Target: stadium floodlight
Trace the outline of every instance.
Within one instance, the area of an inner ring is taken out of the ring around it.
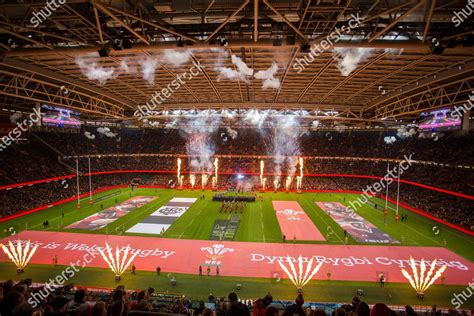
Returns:
[[[301,293],[304,286],[314,277],[321,267],[323,263],[321,260],[317,265],[313,267],[314,260],[313,256],[310,260],[303,259],[300,254],[297,260],[296,260],[298,264],[296,268],[293,262],[294,258],[288,256],[286,262],[288,262],[289,268],[284,264],[282,260],[278,260],[279,265],[291,281],[297,288],[298,292]],[[304,261],[307,261],[305,268],[304,266]]]
[[[402,267],[401,271],[404,277],[407,278],[410,284],[415,290],[418,298],[423,299],[425,291],[441,276],[447,267],[447,265],[444,265],[435,272],[434,272],[436,265],[437,260],[435,258],[431,263],[428,273],[426,269],[427,267],[424,259],[421,259],[420,264],[420,274],[418,271],[415,260],[410,256],[410,264],[412,271],[412,275],[404,269]]]
[[[5,244],[0,244],[1,247],[4,252],[9,258],[17,267],[17,272],[22,273],[36,251],[39,245],[32,246],[29,239],[23,247],[20,240],[17,241],[16,246],[9,240],[8,243],[8,248]]]
[[[112,248],[106,243],[105,251],[103,248],[98,248],[98,250],[104,260],[115,274],[115,279],[120,281],[121,276],[126,270],[130,265],[139,252],[137,250],[134,254],[132,251],[130,257],[129,255],[131,247],[128,245],[122,250],[118,247],[115,248],[115,253],[113,253]]]

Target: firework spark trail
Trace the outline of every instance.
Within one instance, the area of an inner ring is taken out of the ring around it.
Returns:
[[[177,160],[177,177],[179,183],[180,177],[181,164],[181,160],[179,157]]]
[[[203,173],[201,177],[201,188],[204,189],[207,183],[208,179],[208,175],[204,173]]]
[[[121,251],[119,247],[116,247],[114,255],[111,247],[106,242],[106,252],[101,248],[97,248],[102,257],[109,267],[114,272],[116,276],[121,276],[126,270],[130,265],[136,256],[138,255],[139,251],[134,252],[136,253],[131,252],[131,256],[129,258],[129,252],[131,249],[129,245],[124,248],[126,249]],[[123,252],[123,256],[121,256],[121,252]],[[128,262],[127,260],[128,257]]]
[[[299,166],[300,174],[297,178],[297,190],[303,189],[302,188],[303,171],[303,159],[301,156],[299,159]]]
[[[1,247],[4,252],[9,258],[17,267],[19,269],[24,269],[27,265],[39,246],[37,245],[30,247],[30,241],[28,240],[24,248],[23,248],[19,239],[17,242],[17,246],[16,248],[10,240],[8,242],[8,248],[5,244],[0,244]]]
[[[208,112],[208,113],[194,117],[188,117],[184,118],[186,121],[185,127],[181,130],[184,134],[184,137],[186,141],[186,149],[189,160],[189,164],[191,171],[204,172],[208,172],[212,171],[212,166],[211,157],[215,154],[215,149],[212,140],[212,134],[217,131],[220,124],[220,116]]]
[[[190,183],[192,188],[194,188],[196,178],[194,174],[191,174],[190,177]]]
[[[292,177],[290,176],[288,176],[286,180],[286,182],[285,187],[287,191],[289,190],[292,182]]]
[[[274,185],[275,189],[277,189],[281,180],[282,168],[284,165],[288,170],[288,176],[293,177],[296,171],[297,160],[296,156],[300,156],[300,146],[299,141],[300,131],[297,117],[293,115],[284,115],[286,116],[277,117],[273,122],[273,133],[268,136],[270,137],[272,142],[272,151],[270,154],[275,157],[274,160],[274,168],[275,172]]]
[[[401,269],[402,275],[408,280],[410,284],[415,290],[418,293],[424,294],[424,293],[443,273],[447,267],[447,265],[444,265],[436,271],[433,277],[432,277],[436,264],[436,258],[432,262],[430,268],[426,275],[426,264],[424,260],[425,259],[421,259],[420,266],[420,274],[418,274],[418,269],[417,269],[415,260],[412,258],[410,258],[410,264],[412,271],[412,275],[404,269]]]
[[[286,261],[289,263],[290,269],[286,267],[282,260],[278,260],[279,265],[289,278],[296,287],[302,289],[316,274],[322,266],[323,262],[321,262],[313,268],[313,264],[314,258],[310,259],[305,268],[303,265],[303,259],[300,255],[297,260],[298,262],[298,271],[296,271],[296,268],[291,257],[288,256]]]
[[[262,188],[263,186],[263,178],[264,166],[264,162],[262,159],[260,162],[260,181]]]
[[[216,183],[217,185],[218,173],[218,158],[215,158],[214,162],[213,166],[214,164],[214,168],[215,178]]]

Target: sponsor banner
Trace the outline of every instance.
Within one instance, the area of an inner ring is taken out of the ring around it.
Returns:
[[[163,271],[174,273],[197,274],[199,265],[221,265],[220,274],[224,276],[265,278],[287,278],[277,261],[296,261],[300,255],[305,265],[312,258],[316,263],[323,262],[320,271],[315,275],[315,279],[326,279],[327,272],[331,271],[331,280],[359,281],[378,282],[378,275],[383,271],[387,282],[397,282],[408,283],[401,273],[401,268],[410,269],[409,262],[412,256],[418,265],[423,257],[429,265],[433,259],[437,258],[437,266],[447,265],[444,283],[462,285],[472,278],[474,266],[470,261],[442,247],[416,247],[380,245],[339,245],[317,244],[270,243],[172,239],[134,236],[106,235],[39,231],[24,231],[14,236],[3,239],[4,244],[9,238],[14,244],[18,241],[25,243],[30,240],[33,245],[40,245],[31,259],[31,264],[43,264],[49,267],[54,256],[58,255],[58,265],[69,265],[75,262],[84,262],[84,257],[88,255],[88,266],[109,269],[97,249],[105,247],[106,242],[114,248],[117,246],[123,249],[130,245],[132,252],[139,252],[133,262],[137,270],[155,271],[158,263]],[[0,261],[8,261],[6,255],[0,255]]]
[[[360,216],[359,215],[342,204],[338,202],[316,202],[317,205],[324,211],[345,230],[358,242],[373,243],[399,243],[399,242]]]
[[[166,204],[151,214],[151,215],[127,230],[128,233],[159,234],[163,233],[181,216],[182,216],[197,199],[195,198],[173,198]]]
[[[130,212],[147,204],[156,199],[158,197],[148,196],[136,196],[114,206],[85,218],[70,225],[65,228],[70,229],[95,230],[101,229],[118,219],[126,215]]]
[[[227,227],[229,223],[229,220],[225,220],[220,219],[216,220],[215,219],[211,233],[210,240],[222,240],[224,237],[226,230]]]
[[[316,227],[312,221],[301,207],[297,201],[274,201],[272,202],[283,236],[284,234],[287,240],[311,240],[324,241],[325,239],[318,229]]]

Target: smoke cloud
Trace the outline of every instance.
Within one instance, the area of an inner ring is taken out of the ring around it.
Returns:
[[[96,62],[89,59],[98,57],[98,54],[89,54],[85,56],[80,56],[75,59],[75,63],[79,66],[82,74],[90,80],[94,81],[98,81],[100,85],[104,85],[109,79],[114,79],[117,75],[113,73],[115,73],[115,69],[111,67],[102,67]]]
[[[141,67],[141,71],[143,79],[145,79],[150,85],[154,84],[156,67],[157,69],[158,65],[158,61],[155,58],[149,57],[148,58],[140,60],[139,63]]]
[[[356,69],[358,65],[368,59],[373,53],[373,49],[367,48],[335,48],[333,51],[333,56],[337,62],[337,66],[340,71],[342,76],[347,76]]]
[[[262,88],[263,90],[270,89],[278,89],[280,86],[280,79],[275,77],[275,73],[276,74],[278,70],[278,66],[274,61],[271,66],[268,69],[259,71],[253,76],[257,79],[263,80],[263,84]]]
[[[248,83],[249,78],[253,76],[254,70],[247,66],[247,64],[239,57],[233,54],[231,57],[232,64],[237,68],[237,70],[227,67],[222,67],[218,69],[220,73],[219,72],[218,80],[226,79],[233,80],[240,80]]]
[[[162,58],[164,63],[175,66],[180,66],[187,63],[191,58],[191,51],[187,50],[183,51],[179,51],[170,49],[168,49],[164,51]]]

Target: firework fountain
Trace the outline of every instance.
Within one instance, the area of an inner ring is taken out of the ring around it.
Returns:
[[[218,158],[215,158],[213,165],[214,167],[214,176],[212,180],[212,186],[214,190],[217,186],[218,174]]]
[[[303,159],[301,156],[299,159],[299,168],[300,174],[297,178],[297,191],[301,190],[302,188],[303,170]]]
[[[214,145],[211,137],[213,133],[217,131],[221,119],[210,111],[201,115],[183,118],[186,120],[185,125],[181,131],[186,141],[186,149],[188,157],[190,171],[201,176],[201,185],[203,189],[212,173],[213,165],[211,159],[215,151]],[[190,176],[191,187],[195,186],[191,183],[196,183],[196,176]],[[217,179],[212,181],[217,185]]]
[[[403,276],[408,279],[409,282],[416,292],[418,298],[423,299],[425,291],[441,276],[447,267],[447,265],[444,265],[435,272],[435,269],[437,260],[435,258],[431,263],[430,268],[427,273],[427,267],[424,259],[421,259],[420,266],[420,272],[418,275],[418,269],[417,269],[415,260],[412,258],[410,258],[410,264],[412,271],[412,275],[404,269],[401,269]]]
[[[281,176],[283,167],[288,167],[288,176],[286,179],[284,186],[286,190],[289,190],[293,178],[296,171],[297,159],[296,157],[300,155],[300,151],[299,138],[301,131],[299,127],[298,118],[293,115],[287,115],[276,118],[273,122],[274,132],[268,137],[271,138],[273,148],[271,153],[274,157],[274,163],[275,176],[273,182],[275,191],[280,187],[282,179]]]
[[[291,176],[287,176],[285,184],[285,187],[286,191],[289,191],[291,186],[292,181],[292,177]]]
[[[36,251],[39,245],[31,246],[29,239],[23,248],[21,241],[18,239],[16,246],[10,241],[8,241],[8,248],[5,244],[0,244],[1,247],[4,252],[15,265],[16,265],[18,273],[22,273]]]
[[[208,179],[209,176],[207,174],[203,173],[201,176],[201,189],[204,190],[207,183]]]
[[[262,159],[260,162],[260,182],[262,190],[266,190],[265,189],[267,179],[263,176],[264,174],[264,162]]]
[[[313,278],[322,266],[323,262],[321,262],[313,267],[314,262],[314,258],[312,258],[308,261],[299,256],[297,260],[297,268],[293,262],[293,258],[288,256],[286,262],[288,263],[289,267],[286,266],[282,260],[278,260],[279,265],[291,281],[297,288],[298,292],[302,292],[303,287]],[[306,267],[303,266],[305,265],[304,261],[307,261]]]
[[[139,252],[139,251],[134,252],[130,252],[131,249],[128,244],[123,251],[118,247],[115,248],[115,253],[113,253],[112,248],[106,243],[105,251],[103,248],[97,248],[99,252],[104,260],[115,274],[115,278],[118,282],[120,280],[122,275],[130,265]]]
[[[192,187],[193,189],[195,184],[196,178],[196,176],[194,174],[190,174],[189,178],[190,178],[191,189]]]
[[[181,180],[181,174],[180,176],[181,166],[181,160],[179,157],[177,160],[177,180],[179,184],[181,182],[181,189],[182,187],[182,182],[179,180]]]

